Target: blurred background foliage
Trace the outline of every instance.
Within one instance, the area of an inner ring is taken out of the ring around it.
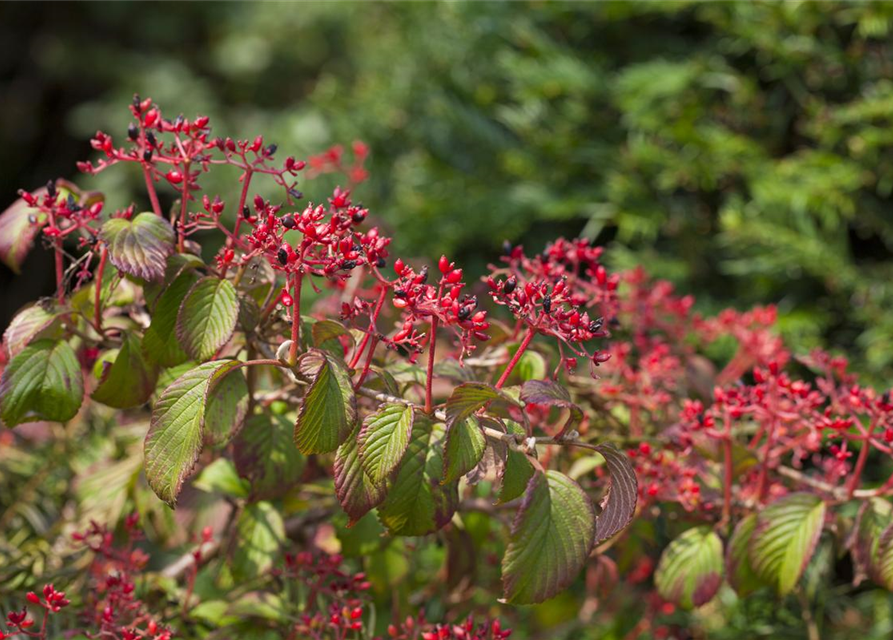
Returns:
[[[480,271],[506,238],[538,248],[557,234],[585,234],[611,247],[610,261],[618,268],[640,264],[694,294],[705,309],[777,302],[783,331],[802,348],[820,344],[843,350],[880,384],[893,370],[893,262],[893,199],[893,68],[889,32],[893,5],[885,3],[682,3],[524,4],[182,3],[159,6],[131,2],[98,4],[6,3],[0,9],[0,109],[0,194],[9,203],[19,187],[35,187],[51,176],[75,176],[74,161],[90,155],[87,140],[98,127],[122,137],[129,117],[124,107],[135,92],[153,97],[168,113],[209,114],[218,131],[247,137],[262,132],[285,152],[305,156],[338,142],[363,139],[372,147],[372,181],[362,188],[361,199],[386,221],[402,253],[427,256],[447,252]],[[86,182],[108,191],[114,203],[144,202],[139,175],[117,173]],[[33,282],[13,284],[4,270],[3,287],[19,286],[31,297]],[[232,184],[220,183],[220,195],[233,201]],[[49,263],[34,258],[34,280]]]
[[[168,114],[208,114],[217,133],[249,138],[261,132],[284,153],[303,157],[360,138],[371,146],[370,178],[358,195],[396,238],[395,251],[412,256],[450,255],[480,274],[507,239],[538,249],[555,236],[583,234],[609,247],[608,262],[616,269],[640,265],[696,297],[702,310],[778,303],[781,329],[798,353],[818,344],[847,355],[876,385],[889,387],[893,365],[893,96],[892,4],[886,3],[381,3],[2,3],[0,11],[0,198],[12,203],[17,191],[62,175],[107,192],[111,205],[147,204],[138,173],[115,171],[92,179],[76,175],[74,161],[93,156],[87,141],[100,128],[123,140],[131,95],[152,96]],[[46,482],[21,484],[41,467],[41,454],[23,454],[3,475],[0,509],[26,509],[35,531],[50,531],[70,496],[32,500],[90,465],[86,458],[46,472]],[[785,612],[770,596],[735,605],[727,593],[694,625],[718,637],[802,637],[800,614]],[[891,623],[889,599],[870,591],[828,613],[839,622],[839,637],[888,637]],[[0,326],[39,291],[52,291],[51,260],[36,250],[19,278],[0,265]],[[528,613],[532,637],[578,637],[579,590]],[[619,619],[594,637],[623,638],[635,620]],[[234,206],[234,180],[209,186]],[[308,198],[322,198],[328,184],[323,179],[306,185]],[[8,540],[7,552],[26,542]],[[113,446],[127,448],[129,440],[118,438]]]

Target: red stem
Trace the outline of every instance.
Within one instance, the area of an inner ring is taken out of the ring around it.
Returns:
[[[733,458],[732,443],[731,420],[727,414],[724,421],[723,443],[724,463],[724,480],[723,493],[724,499],[722,521],[725,523],[729,522],[731,514],[733,471]]]
[[[105,265],[107,260],[107,247],[103,245],[101,251],[99,264],[95,276],[95,286],[96,286],[94,302],[94,326],[101,335],[102,331],[101,299],[102,287],[102,283]]]
[[[185,232],[188,196],[189,176],[189,163],[185,162],[183,172],[183,185],[181,199],[181,205],[180,218],[178,232],[178,252],[184,253]]]
[[[354,389],[360,389],[368,374],[376,345],[377,345],[378,339],[374,338],[368,351],[361,374],[356,383]]]
[[[154,184],[147,163],[141,163],[145,179],[147,190],[152,207],[155,214],[163,217],[163,215]]]
[[[519,361],[524,352],[528,347],[536,333],[536,329],[533,327],[529,327],[527,332],[511,360],[495,385],[497,389],[502,388],[512,371]]]
[[[236,220],[233,232],[233,236],[237,237],[242,219],[242,213],[248,194],[250,182],[253,174],[251,167],[247,167],[243,179],[243,185],[238,206],[236,213]],[[232,244],[229,240],[227,246],[231,248]]]
[[[438,320],[437,316],[433,316],[430,326],[429,335],[429,346],[427,366],[426,386],[425,407],[425,413],[431,414],[433,408],[432,397],[433,372],[434,364],[436,341],[436,333],[438,325]]]
[[[865,435],[854,470],[849,480],[847,488],[847,496],[851,499],[855,491],[858,487],[871,447],[870,442],[871,437],[876,425],[874,420],[872,420]]]
[[[297,353],[301,331],[300,297],[303,274],[299,271],[293,275],[293,290],[292,295],[293,303],[292,310],[291,345],[289,351],[289,364],[293,366],[296,362],[297,358]]]
[[[349,366],[350,370],[355,368],[371,336],[376,330],[376,322],[386,297],[387,289],[381,286],[379,296],[372,314],[370,325],[359,346],[355,351],[350,362]]]

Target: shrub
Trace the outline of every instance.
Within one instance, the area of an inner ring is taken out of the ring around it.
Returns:
[[[615,598],[589,599],[620,576],[646,589],[646,610],[628,633],[669,634],[663,616],[709,603],[726,582],[742,596],[765,587],[784,595],[796,590],[826,531],[853,557],[856,583],[868,578],[889,590],[893,537],[892,480],[868,473],[870,461],[891,455],[891,396],[860,385],[843,360],[818,351],[794,360],[773,331],[773,307],[702,317],[665,282],[650,280],[641,269],[613,275],[602,264],[602,249],[584,240],[557,239],[535,256],[510,243],[482,283],[467,282],[462,268],[443,255],[433,266],[397,257],[353,194],[365,178],[366,145],[332,149],[307,161],[278,159],[275,143],[212,137],[208,117],[166,119],[155,103],[135,97],[125,146],[99,131],[91,142],[101,158],[78,165],[88,175],[128,163],[143,174],[152,211],[139,213],[133,204],[107,215],[103,197],[60,180],[26,193],[0,219],[19,235],[4,237],[0,258],[19,261],[38,238],[53,249],[57,295],[21,310],[3,336],[7,361],[0,379],[0,417],[10,429],[29,422],[133,424],[146,432],[141,452],[115,463],[133,487],[115,503],[137,508],[160,547],[169,506],[198,529],[197,515],[211,510],[197,494],[211,494],[225,524],[203,526],[183,554],[138,581],[149,565],[135,515],[95,524],[73,537],[94,559],[55,569],[78,590],[30,592],[26,601],[45,611],[42,626],[18,608],[8,614],[6,634],[47,638],[49,620],[73,608],[80,612],[72,627],[91,637],[225,637],[230,633],[317,638],[371,637],[377,631],[394,638],[507,638],[499,621],[431,624],[421,614],[390,624],[376,621],[370,588],[381,597],[407,576],[399,556],[433,538],[447,546],[447,619],[461,620],[470,609],[489,618],[494,604],[491,570],[463,575],[481,556],[499,565],[505,605],[535,604],[557,596],[586,570],[585,609],[616,615]],[[201,189],[205,174],[228,169],[239,176],[233,227],[224,223],[225,199]],[[300,206],[299,176],[334,172],[347,181],[322,202]],[[642,541],[638,523],[653,521],[674,533],[665,545]],[[251,194],[260,178],[281,187],[282,205]],[[156,499],[148,502],[136,487],[139,466]],[[332,534],[355,560],[333,555]],[[217,251],[207,251],[216,233],[225,238]],[[355,572],[364,555],[367,573]]]

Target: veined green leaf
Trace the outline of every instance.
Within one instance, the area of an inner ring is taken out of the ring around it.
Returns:
[[[195,360],[204,361],[214,356],[219,349],[228,342],[235,329],[238,318],[239,306],[235,289],[229,281],[210,276],[196,282],[183,300],[177,315],[177,337],[184,351]]]
[[[146,402],[154,391],[157,377],[156,367],[145,362],[138,337],[131,333],[126,333],[122,345],[113,363],[104,367],[99,383],[91,397],[98,402],[114,408],[126,408],[138,406]]]
[[[7,365],[0,378],[0,418],[10,428],[22,423],[42,420],[64,422],[74,417],[82,404],[84,391],[81,369],[73,350],[67,342],[42,339],[33,342],[19,352]]]
[[[688,529],[675,539],[664,549],[655,574],[655,584],[661,596],[685,608],[698,607],[708,602],[714,597],[722,583],[723,577],[723,548],[721,540],[711,527],[703,526]]]
[[[232,564],[233,577],[238,581],[245,581],[259,576],[271,568],[285,538],[285,528],[281,515],[271,503],[263,501],[247,505],[239,516],[237,523],[238,543],[235,548]]]
[[[391,404],[380,407],[378,411],[366,417],[359,435],[359,455],[365,471],[374,483],[380,484],[390,477],[399,464],[409,444],[413,423],[413,409],[407,405]]]
[[[483,457],[486,446],[486,441],[477,419],[473,415],[461,421],[453,423],[447,430],[446,441],[444,449],[444,472],[443,483],[455,481],[476,467]]]
[[[165,367],[177,366],[189,358],[181,347],[176,334],[176,325],[180,306],[184,298],[200,277],[193,269],[184,269],[174,280],[170,286],[160,296],[155,307],[151,323],[143,337],[142,346],[146,359]]]
[[[384,484],[375,484],[364,469],[359,456],[358,436],[360,432],[361,425],[358,420],[353,430],[337,450],[334,465],[335,486],[336,494],[344,510],[350,518],[349,526],[353,525],[372,509],[379,505],[385,499],[386,491]]]
[[[174,230],[164,218],[149,211],[137,215],[131,221],[124,218],[112,218],[101,227],[100,236],[107,244],[109,260],[119,270],[136,277],[150,281],[160,279],[164,275],[167,257],[173,253],[175,237]]]
[[[451,426],[456,422],[465,419],[489,403],[498,400],[519,406],[521,404],[504,391],[487,384],[478,382],[469,382],[456,386],[446,404],[447,426]]]
[[[814,551],[822,530],[826,509],[824,501],[817,496],[806,493],[792,493],[777,500],[759,512],[749,547],[749,558],[756,574],[775,587],[783,595],[788,593],[794,588],[806,567]]]
[[[185,480],[191,473],[203,446],[205,417],[210,392],[224,377],[240,365],[239,361],[225,360],[204,363],[185,373],[164,391],[154,407],[144,448],[146,475],[149,484],[157,496],[173,508]]]
[[[508,447],[506,453],[506,459],[500,475],[501,484],[497,504],[501,504],[515,499],[523,495],[529,482],[535,471],[533,466],[526,454]],[[504,420],[508,433],[523,436],[527,435],[524,428],[515,421]]]
[[[15,356],[30,343],[34,340],[42,338],[57,339],[61,337],[61,332],[58,327],[59,311],[54,303],[37,303],[23,309],[13,318],[3,335],[3,343],[6,348],[10,358]]]
[[[574,482],[558,471],[535,472],[528,484],[523,501],[514,519],[509,542],[502,564],[504,595],[506,602],[516,604],[534,604],[549,599],[571,584],[585,564],[595,540],[595,514],[593,506],[585,492]]]
[[[205,443],[212,446],[219,446],[227,444],[240,430],[248,410],[248,391],[247,382],[242,371],[237,370],[229,373],[217,382],[211,389],[208,395],[205,411],[203,439]]]
[[[745,596],[765,584],[756,574],[751,567],[748,550],[755,526],[757,518],[756,514],[750,514],[740,521],[735,528],[729,541],[726,556],[726,569],[729,582],[739,596]]]
[[[415,419],[409,445],[385,501],[378,510],[380,522],[394,535],[421,536],[440,529],[450,521],[458,505],[458,482],[440,483],[443,472],[443,442],[445,438],[445,430],[443,424],[431,422],[429,418],[419,415]]]
[[[853,559],[860,573],[857,578],[867,576],[875,582],[890,589],[893,584],[885,584],[880,569],[880,544],[883,534],[893,523],[893,505],[887,500],[875,497],[864,501],[861,506],[856,520],[852,550]]]
[[[319,362],[313,381],[304,397],[295,427],[294,440],[299,450],[306,455],[335,451],[348,436],[357,417],[356,400],[351,379],[343,363],[322,351],[314,350],[302,357],[300,362]]]
[[[261,499],[278,497],[290,489],[299,482],[306,461],[293,444],[293,425],[284,415],[254,415],[247,420],[234,445],[234,461],[239,474],[250,481],[252,497]]]

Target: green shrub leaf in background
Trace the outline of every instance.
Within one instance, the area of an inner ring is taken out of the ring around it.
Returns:
[[[783,595],[789,593],[797,583],[813,554],[822,530],[827,505],[819,496],[806,493],[792,493],[777,500],[759,512],[749,547],[751,565],[758,576],[773,586]]]
[[[728,543],[726,554],[726,569],[728,581],[739,596],[745,596],[766,583],[753,571],[749,556],[749,547],[757,519],[756,514],[749,514],[737,524]]]
[[[296,448],[293,441],[293,425],[285,416],[277,415],[259,414],[248,419],[239,434],[233,448],[234,463],[241,477],[250,481],[252,497],[263,499],[277,497],[291,489],[299,480],[305,464],[305,459]]]
[[[128,332],[123,339],[122,345],[113,362],[103,367],[98,384],[91,397],[95,400],[108,406],[116,408],[128,408],[138,406],[146,402],[154,391],[157,378],[157,368],[144,360],[139,338]]]
[[[674,603],[685,608],[698,607],[708,602],[714,597],[722,583],[723,577],[723,546],[719,537],[709,525],[688,529],[670,543],[663,551],[655,575],[655,584],[661,596]]]
[[[595,514],[593,506],[587,495],[574,481],[556,471],[536,472],[528,484],[523,501],[514,519],[509,542],[502,563],[502,572],[505,601],[514,604],[535,604],[552,597],[565,588],[574,580],[586,562],[595,540]]]
[[[33,342],[19,352],[6,366],[0,379],[0,418],[10,428],[22,423],[41,420],[64,422],[76,416],[82,402],[84,391],[81,369],[73,350],[67,342],[43,339]]]
[[[285,540],[285,528],[281,515],[271,503],[263,501],[247,505],[239,516],[237,523],[238,543],[235,547],[232,563],[232,574],[236,580],[243,581],[257,577],[271,568],[279,553],[279,549]]]

